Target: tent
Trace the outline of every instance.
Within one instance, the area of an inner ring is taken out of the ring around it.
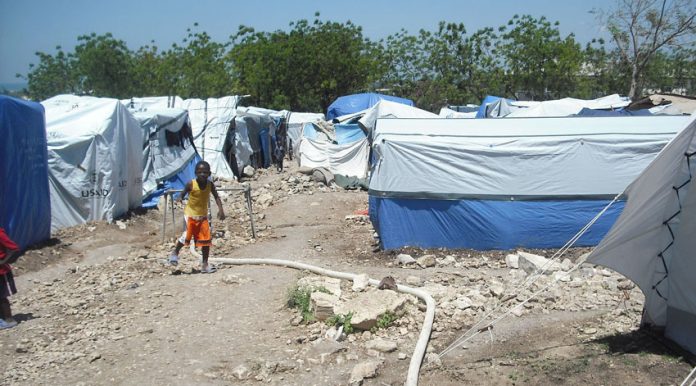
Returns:
[[[98,220],[110,221],[132,209],[140,206],[142,199],[142,130],[138,122],[122,103],[115,99],[61,95],[42,102],[46,112],[46,121],[52,230]]]
[[[561,117],[574,115],[579,113],[583,108],[587,108],[595,110],[611,110],[620,109],[626,107],[630,104],[630,98],[625,97],[621,97],[617,94],[615,94],[591,100],[586,100],[571,98],[563,98],[563,99],[538,102],[534,105],[527,108],[515,110],[506,115],[507,118],[518,117]]]
[[[3,139],[0,149],[0,194],[0,227],[5,229],[9,237],[23,249],[33,244],[46,240],[50,237],[51,211],[49,195],[47,154],[44,109],[41,104],[0,95],[0,135]]]
[[[371,107],[381,100],[387,100],[403,104],[410,106],[414,105],[412,101],[408,99],[392,96],[375,93],[363,93],[339,97],[328,107],[326,116],[328,121],[337,117],[361,111]]]
[[[371,134],[378,119],[387,118],[438,118],[436,114],[414,107],[386,100],[384,101],[380,101],[366,111],[364,115],[358,120],[358,124],[366,131],[364,132]]]
[[[627,200],[624,211],[606,236],[587,258],[588,262],[608,267],[626,276],[639,286],[645,296],[643,323],[654,327],[663,328],[666,336],[696,355],[696,282],[693,278],[696,268],[696,191],[694,186],[696,173],[696,117],[691,117],[687,127],[678,134],[643,172],[624,190]]]
[[[287,149],[293,150],[292,151],[295,156],[302,135],[302,131],[305,124],[324,120],[324,114],[292,112],[287,112],[286,120],[288,129],[287,130],[287,136],[288,140]]]
[[[164,192],[170,189],[182,189],[187,182],[195,177],[195,165],[200,159],[195,148],[187,110],[177,108],[161,109],[151,109],[134,113],[135,118],[140,122],[143,130],[143,207],[151,208],[156,206],[159,198]]]
[[[483,119],[378,119],[372,145],[374,162],[372,166],[369,188],[370,219],[379,234],[383,248],[390,249],[406,246],[430,248],[434,247],[487,249],[509,249],[517,247],[544,248],[561,247],[616,195],[632,181],[686,122],[686,117],[649,117],[569,118]],[[619,202],[576,245],[596,245],[617,218],[623,207]]]
[[[325,168],[335,175],[341,175],[347,177],[354,177],[358,179],[363,179],[367,177],[369,148],[368,141],[362,129],[356,124],[335,125],[334,138],[328,138],[324,132],[317,130],[314,124],[308,123],[303,130],[303,135],[300,141],[298,153],[298,161],[300,166],[312,168]]]

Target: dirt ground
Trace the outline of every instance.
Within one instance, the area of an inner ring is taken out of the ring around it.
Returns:
[[[198,274],[197,258],[185,249],[178,269],[162,265],[173,244],[175,231],[170,221],[162,237],[162,209],[133,213],[115,224],[93,223],[58,231],[52,240],[27,252],[14,267],[19,293],[11,299],[18,327],[0,332],[0,362],[3,366],[2,384],[24,385],[161,384],[184,385],[264,384],[279,385],[348,385],[353,367],[368,360],[380,363],[376,376],[364,379],[364,385],[403,385],[424,312],[418,306],[382,331],[351,333],[338,349],[327,348],[323,335],[328,328],[323,322],[299,323],[297,310],[286,307],[289,290],[306,272],[271,266],[223,266],[214,274]],[[575,288],[559,283],[558,293],[526,308],[524,313],[504,319],[491,332],[480,334],[436,361],[423,364],[419,385],[510,385],[533,384],[601,385],[627,384],[678,385],[694,366],[693,357],[654,335],[638,330],[642,298],[638,289],[619,291],[608,282],[623,283],[616,273],[602,272],[586,279],[574,280]],[[367,208],[366,192],[331,189],[306,181],[291,167],[283,172],[263,171],[246,182],[253,188],[256,236],[253,240],[244,202],[239,192],[225,194],[224,202],[228,220],[212,222],[215,239],[211,257],[289,259],[340,271],[363,273],[377,279],[390,275],[402,284],[410,277],[455,292],[475,287],[485,289],[494,282],[511,289],[517,276],[505,264],[506,251],[376,251],[372,226],[360,216]],[[491,308],[487,305],[461,311],[448,304],[456,300],[437,296],[438,310],[428,352],[439,353]],[[453,256],[457,265],[438,265],[429,268],[403,267],[393,263],[396,255],[403,252],[413,255]],[[399,343],[396,352],[377,352],[365,348],[365,342],[376,335]],[[238,183],[220,182],[223,187],[239,187]],[[550,256],[554,251],[535,251]]]

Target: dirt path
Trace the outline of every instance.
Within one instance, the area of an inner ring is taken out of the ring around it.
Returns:
[[[196,258],[184,251],[180,271],[161,265],[172,244],[161,245],[160,213],[152,211],[127,219],[124,230],[115,224],[89,224],[60,233],[59,242],[30,251],[17,266],[19,294],[12,299],[20,326],[0,333],[0,361],[5,364],[2,377],[10,384],[211,384],[334,385],[347,384],[354,365],[367,361],[382,361],[377,377],[363,380],[365,385],[402,385],[421,320],[418,311],[378,334],[399,343],[398,351],[377,354],[363,346],[374,334],[353,334],[338,348],[327,346],[322,337],[327,328],[323,323],[297,324],[297,311],[286,308],[288,290],[304,273],[285,268],[253,266],[222,267],[216,274],[193,274]],[[498,325],[492,338],[481,335],[442,360],[442,366],[424,365],[420,381],[422,385],[461,384],[675,384],[688,374],[690,365],[676,353],[636,330],[641,301],[636,296],[624,306],[610,288],[603,291],[602,282],[616,277],[593,277],[569,298],[562,294]],[[505,254],[464,251],[405,251],[455,257],[458,266],[439,265],[428,269],[402,268],[393,263],[394,253],[372,252],[372,229],[368,223],[344,218],[368,207],[365,192],[323,191],[315,186],[299,194],[288,194],[280,187],[294,172],[280,174],[266,172],[250,183],[256,192],[266,191],[274,197],[270,205],[256,205],[259,238],[251,241],[243,203],[231,196],[225,202],[234,218],[213,226],[226,232],[213,248],[213,257],[292,259],[336,270],[368,274],[376,279],[390,274],[400,282],[414,280],[454,293],[437,297],[439,308],[429,350],[438,353],[478,319],[486,308],[458,310],[446,304],[454,303],[457,293],[479,288],[485,296],[492,279],[507,286],[514,277],[502,260]],[[563,309],[565,303],[579,305],[578,309]]]

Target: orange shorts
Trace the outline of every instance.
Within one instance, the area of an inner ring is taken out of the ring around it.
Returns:
[[[209,222],[206,216],[202,219],[195,219],[187,216],[186,230],[186,234],[184,244],[189,245],[191,239],[193,239],[196,247],[203,247],[211,245],[211,238]]]

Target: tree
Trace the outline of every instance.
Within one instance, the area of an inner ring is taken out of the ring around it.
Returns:
[[[625,61],[630,64],[630,84],[628,95],[634,100],[641,96],[640,82],[643,74],[651,58],[662,48],[678,49],[693,43],[696,30],[696,3],[692,0],[617,0],[616,8],[608,14],[599,13],[600,19],[606,24],[614,42]]]
[[[77,45],[74,52],[75,64],[75,69],[78,75],[78,87],[81,93],[102,97],[121,98],[126,98],[133,95],[132,79],[133,75],[132,66],[132,55],[125,42],[114,38],[110,33],[100,35],[92,34],[79,36],[78,41],[82,43]]]
[[[27,93],[29,98],[40,101],[59,94],[72,93],[77,92],[77,73],[75,67],[75,59],[73,55],[62,50],[61,46],[56,46],[57,53],[52,55],[42,52],[36,52],[35,55],[39,57],[39,65],[30,64],[30,70],[25,79],[28,81]],[[23,78],[19,73],[16,77]]]

